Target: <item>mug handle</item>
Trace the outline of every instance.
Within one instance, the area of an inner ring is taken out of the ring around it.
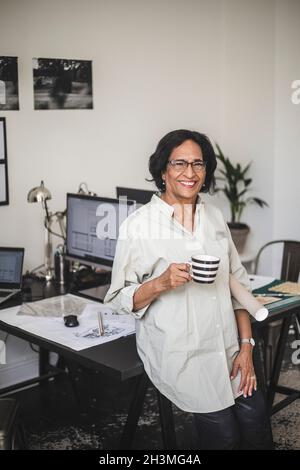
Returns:
[[[191,276],[192,272],[192,261],[191,263],[192,260],[191,259],[185,263],[188,265],[189,265],[189,273]]]

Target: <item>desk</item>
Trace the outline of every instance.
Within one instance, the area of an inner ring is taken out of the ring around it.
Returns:
[[[49,370],[47,366],[47,355],[49,351],[57,352],[60,357],[67,359],[92,370],[98,371],[120,380],[124,380],[135,377],[135,388],[126,423],[120,442],[120,449],[131,449],[139,417],[141,413],[146,393],[150,382],[144,371],[142,363],[137,353],[135,336],[133,335],[80,351],[75,351],[61,345],[2,322],[0,313],[0,329],[37,345],[41,348],[40,376],[46,380],[50,377]],[[268,305],[271,315],[263,322],[252,321],[253,333],[257,345],[254,349],[254,362],[258,380],[266,398],[270,415],[275,413],[300,397],[300,391],[279,386],[278,382],[289,326],[295,313],[299,313],[300,305],[300,296],[293,299],[288,299]],[[263,365],[261,343],[263,328],[268,324],[279,319],[283,319],[278,348],[270,384],[266,384]],[[168,449],[176,449],[176,442],[171,402],[157,391],[158,400],[164,447]],[[37,296],[43,292],[43,296],[48,297],[67,292],[50,284],[46,286],[38,285],[34,287],[33,294]],[[273,407],[274,396],[276,392],[284,393],[288,397]],[[1,306],[5,308],[19,304],[20,300]],[[27,385],[32,384],[34,380],[28,381]],[[0,394],[4,392],[0,390]]]
[[[144,371],[143,365],[137,353],[135,335],[120,338],[114,341],[79,351],[74,350],[1,321],[1,310],[0,312],[0,329],[10,334],[25,340],[40,347],[40,358],[39,377],[0,390],[0,396],[25,386],[38,382],[46,381],[63,371],[49,366],[48,356],[50,351],[58,353],[60,358],[70,361],[93,371],[99,371],[118,380],[126,380],[135,376],[135,389],[126,424],[121,437],[120,448],[129,450],[132,446],[139,416],[140,416],[146,392],[150,382]],[[171,403],[157,391],[164,447],[173,450],[176,446]],[[40,297],[49,297],[67,293],[68,288],[65,289],[50,283],[46,284],[35,281],[32,285],[32,296],[35,300]],[[22,298],[17,298],[4,304],[2,309],[21,304]],[[72,381],[72,372],[69,377]]]
[[[265,397],[269,414],[272,415],[279,411],[300,397],[300,390],[279,386],[279,378],[290,325],[294,315],[299,314],[300,308],[300,295],[293,298],[288,298],[272,304],[268,304],[269,316],[262,322],[252,321],[253,336],[256,342],[256,346],[253,351],[253,356],[256,373],[261,387]],[[267,383],[263,365],[264,360],[262,348],[263,336],[263,331],[266,326],[273,322],[283,319],[281,327],[280,334],[273,367],[271,373],[270,384]],[[274,399],[276,392],[288,396],[275,405],[273,405]]]

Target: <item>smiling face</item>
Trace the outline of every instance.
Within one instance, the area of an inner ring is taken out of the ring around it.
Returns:
[[[164,200],[170,204],[180,203],[189,204],[194,204],[198,194],[205,180],[206,174],[205,169],[196,172],[190,164],[187,168],[175,169],[169,162],[162,177],[165,182],[166,190],[164,194]],[[184,160],[190,163],[201,160],[203,162],[203,156],[200,146],[195,142],[191,140],[187,140],[173,150],[168,161],[177,160]]]

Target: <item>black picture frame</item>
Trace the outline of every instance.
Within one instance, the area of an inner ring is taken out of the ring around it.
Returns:
[[[19,95],[18,72],[18,57],[6,56],[0,56],[0,110],[4,111],[15,110],[19,110]]]
[[[7,205],[9,204],[9,198],[8,177],[7,149],[6,128],[6,120],[4,117],[0,117],[0,206]]]
[[[91,60],[48,58],[33,58],[32,62],[33,66],[34,107],[35,110],[70,110],[72,109],[89,110],[93,109],[93,93],[92,64]]]

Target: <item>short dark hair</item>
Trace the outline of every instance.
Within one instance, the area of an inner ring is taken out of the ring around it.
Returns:
[[[154,153],[149,157],[149,170],[153,179],[147,181],[154,181],[157,187],[161,192],[165,191],[165,185],[163,184],[162,173],[166,170],[169,158],[173,150],[187,140],[191,140],[198,144],[202,152],[204,161],[206,162],[206,170],[205,187],[202,187],[200,192],[208,192],[212,193],[215,187],[215,181],[214,174],[217,164],[215,153],[212,145],[207,136],[196,131],[181,129],[172,131],[167,134],[160,140]]]

